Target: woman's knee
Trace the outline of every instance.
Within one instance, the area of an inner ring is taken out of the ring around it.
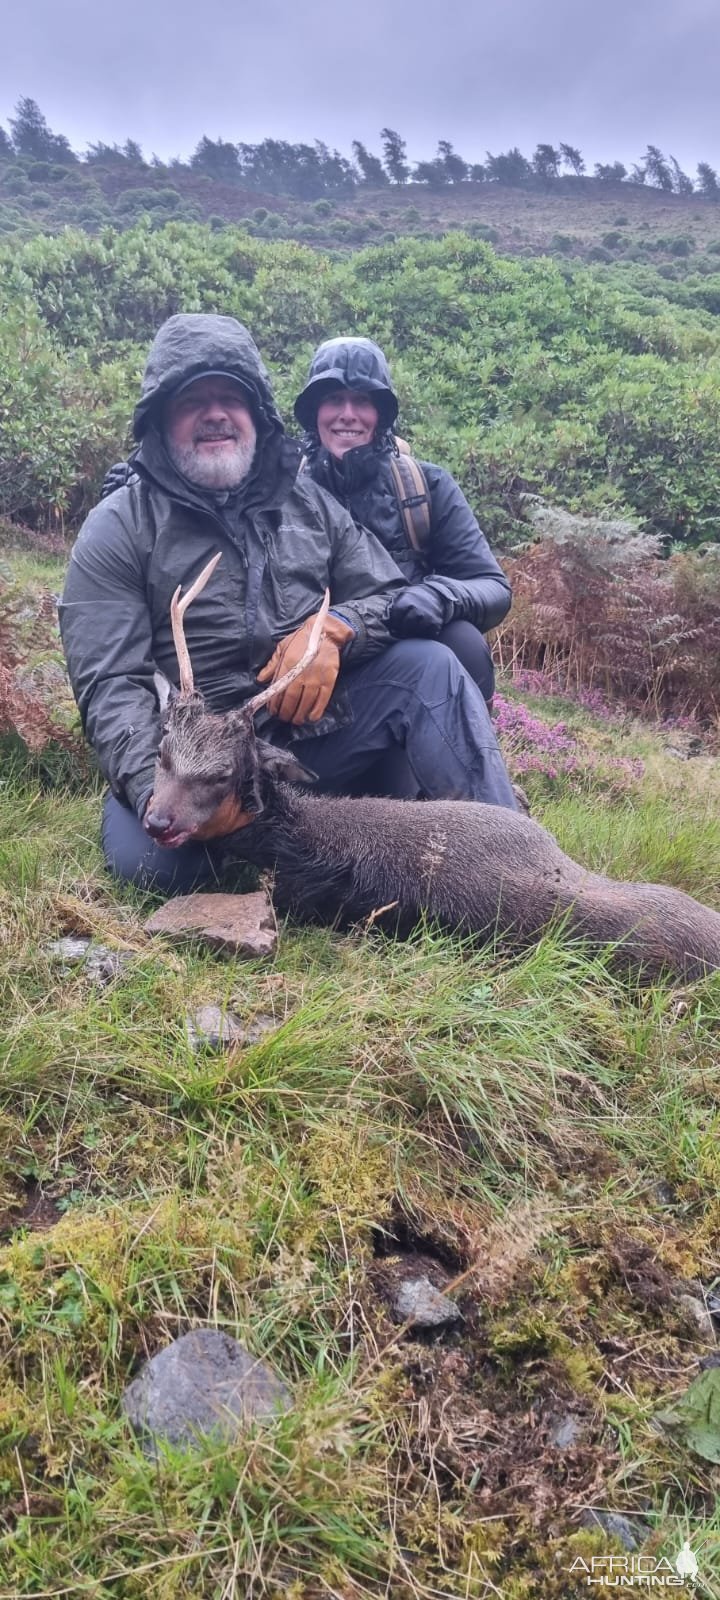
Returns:
[[[492,700],[495,686],[494,664],[490,648],[485,637],[475,625],[465,620],[458,620],[447,625],[440,635],[440,641],[450,649],[474,681],[488,704]]]

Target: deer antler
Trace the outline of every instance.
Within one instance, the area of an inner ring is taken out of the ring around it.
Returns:
[[[181,586],[177,588],[171,602],[171,621],[173,637],[180,671],[180,691],[183,696],[192,695],[194,688],[193,674],[188,649],[185,639],[183,622],[185,611],[205,586],[221,558],[222,552],[218,552],[203,569],[184,597],[180,600]]]
[[[277,695],[282,694],[289,685],[305,671],[317,654],[323,633],[323,626],[330,604],[330,590],[326,589],[321,606],[315,618],[306,649],[300,660],[289,671],[251,699],[241,708],[242,714],[250,718],[254,716],[258,710]]]

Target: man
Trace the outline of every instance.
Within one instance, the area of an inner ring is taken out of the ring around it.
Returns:
[[[446,470],[428,461],[421,463],[429,498],[426,537],[411,542],[395,488],[393,466],[398,454],[393,429],[399,409],[386,357],[372,340],[362,337],[342,337],[324,341],[313,355],[308,380],[295,402],[295,415],[305,430],[304,448],[310,475],[349,509],[354,521],[373,532],[403,572],[407,585],[393,605],[388,626],[396,637],[420,636],[439,639],[453,650],[490,703],[495,688],[492,655],[484,635],[504,618],[511,604],[511,589],[460,487]]]
[[[170,603],[176,587],[190,583],[216,551],[223,553],[219,568],[187,614],[185,629],[196,685],[214,711],[238,705],[299,660],[326,586],[332,605],[318,659],[268,710],[262,736],[292,746],[325,791],[345,791],[385,754],[394,758],[393,779],[405,793],[475,798],[515,809],[515,801],[482,697],[449,651],[426,641],[392,642],[386,615],[404,580],[391,558],[308,474],[297,475],[299,450],[285,437],[265,369],[248,331],[231,317],[194,314],[173,316],[161,327],[149,354],[134,422],[133,478],[91,511],[74,545],[59,616],[70,677],[88,737],[111,788],[102,817],[106,862],[119,876],[169,892],[185,892],[216,876],[219,847],[190,842],[173,852],[154,843],[141,826],[152,790],[160,721],[152,674],[157,669],[176,682],[178,671],[170,624]]]

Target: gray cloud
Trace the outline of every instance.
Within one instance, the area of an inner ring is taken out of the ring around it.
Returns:
[[[353,137],[379,152],[379,129],[388,123],[406,138],[411,159],[431,156],[438,138],[449,138],[468,161],[518,143],[528,154],[540,139],[578,144],[588,160],[638,159],[650,140],[692,169],[699,159],[720,163],[720,138],[715,107],[720,66],[720,11],[715,0],[611,0],[584,6],[580,0],[505,0],[505,4],[456,0],[364,0],[356,7],[312,9],[280,0],[219,10],[186,0],[129,0],[120,8],[79,0],[27,0],[4,19],[0,87],[0,119],[5,125],[21,93],[37,99],[54,131],[65,133],[77,149],[94,139],[123,142],[130,135],[163,157],[189,154],[203,133],[256,143],[266,135],[304,141],[319,137],[349,155]]]

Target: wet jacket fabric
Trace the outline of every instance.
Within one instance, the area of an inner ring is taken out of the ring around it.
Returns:
[[[448,601],[445,622],[468,620],[485,633],[499,624],[511,606],[511,586],[497,562],[460,487],[446,470],[430,462],[421,462],[431,497],[431,525],[427,551],[416,551],[408,542],[395,490],[390,464],[390,446],[379,450],[372,444],[348,451],[339,461],[322,447],[308,462],[308,471],[314,482],[330,492],[349,512],[355,522],[372,531],[401,570],[408,583],[424,582]]]
[[[257,690],[256,675],[279,641],[318,609],[326,584],[333,603],[352,626],[355,634],[343,652],[343,668],[363,661],[391,642],[386,620],[393,596],[404,586],[400,572],[380,544],[355,525],[349,513],[307,475],[297,476],[299,450],[285,436],[260,356],[247,330],[231,317],[179,315],[164,323],[150,351],[133,427],[139,444],[131,459],[134,478],[99,504],[88,516],[73,548],[60,611],[61,632],[71,681],[85,730],[114,793],[141,814],[151,792],[159,733],[159,710],[152,677],[155,668],[177,683],[178,669],[170,623],[170,602],[177,586],[187,587],[214,553],[222,550],[222,559],[206,587],[186,613],[185,631],[196,682],[212,709],[220,711],[242,702]],[[257,433],[254,467],[237,492],[220,494],[199,489],[179,472],[167,454],[159,424],[159,404],[182,383],[204,372],[220,370],[238,378],[249,392]],[[326,716],[311,728],[315,736],[333,731],[349,719],[341,676]],[[295,733],[261,713],[258,720],[284,741]]]
[[[308,469],[313,479],[348,509],[355,522],[372,531],[400,568],[409,584],[425,581],[445,602],[445,623],[466,619],[485,632],[497,625],[508,612],[511,601],[510,585],[492,552],[460,487],[446,470],[430,462],[421,462],[431,496],[431,525],[428,549],[420,554],[409,545],[395,491],[390,462],[393,442],[388,430],[397,417],[398,405],[385,355],[371,339],[350,337],[324,341],[314,354],[307,383],[295,402],[295,415],[309,435]],[[369,392],[379,410],[379,437],[372,443],[347,452],[339,460],[320,445],[316,430],[317,409],[325,395],[341,387]]]

